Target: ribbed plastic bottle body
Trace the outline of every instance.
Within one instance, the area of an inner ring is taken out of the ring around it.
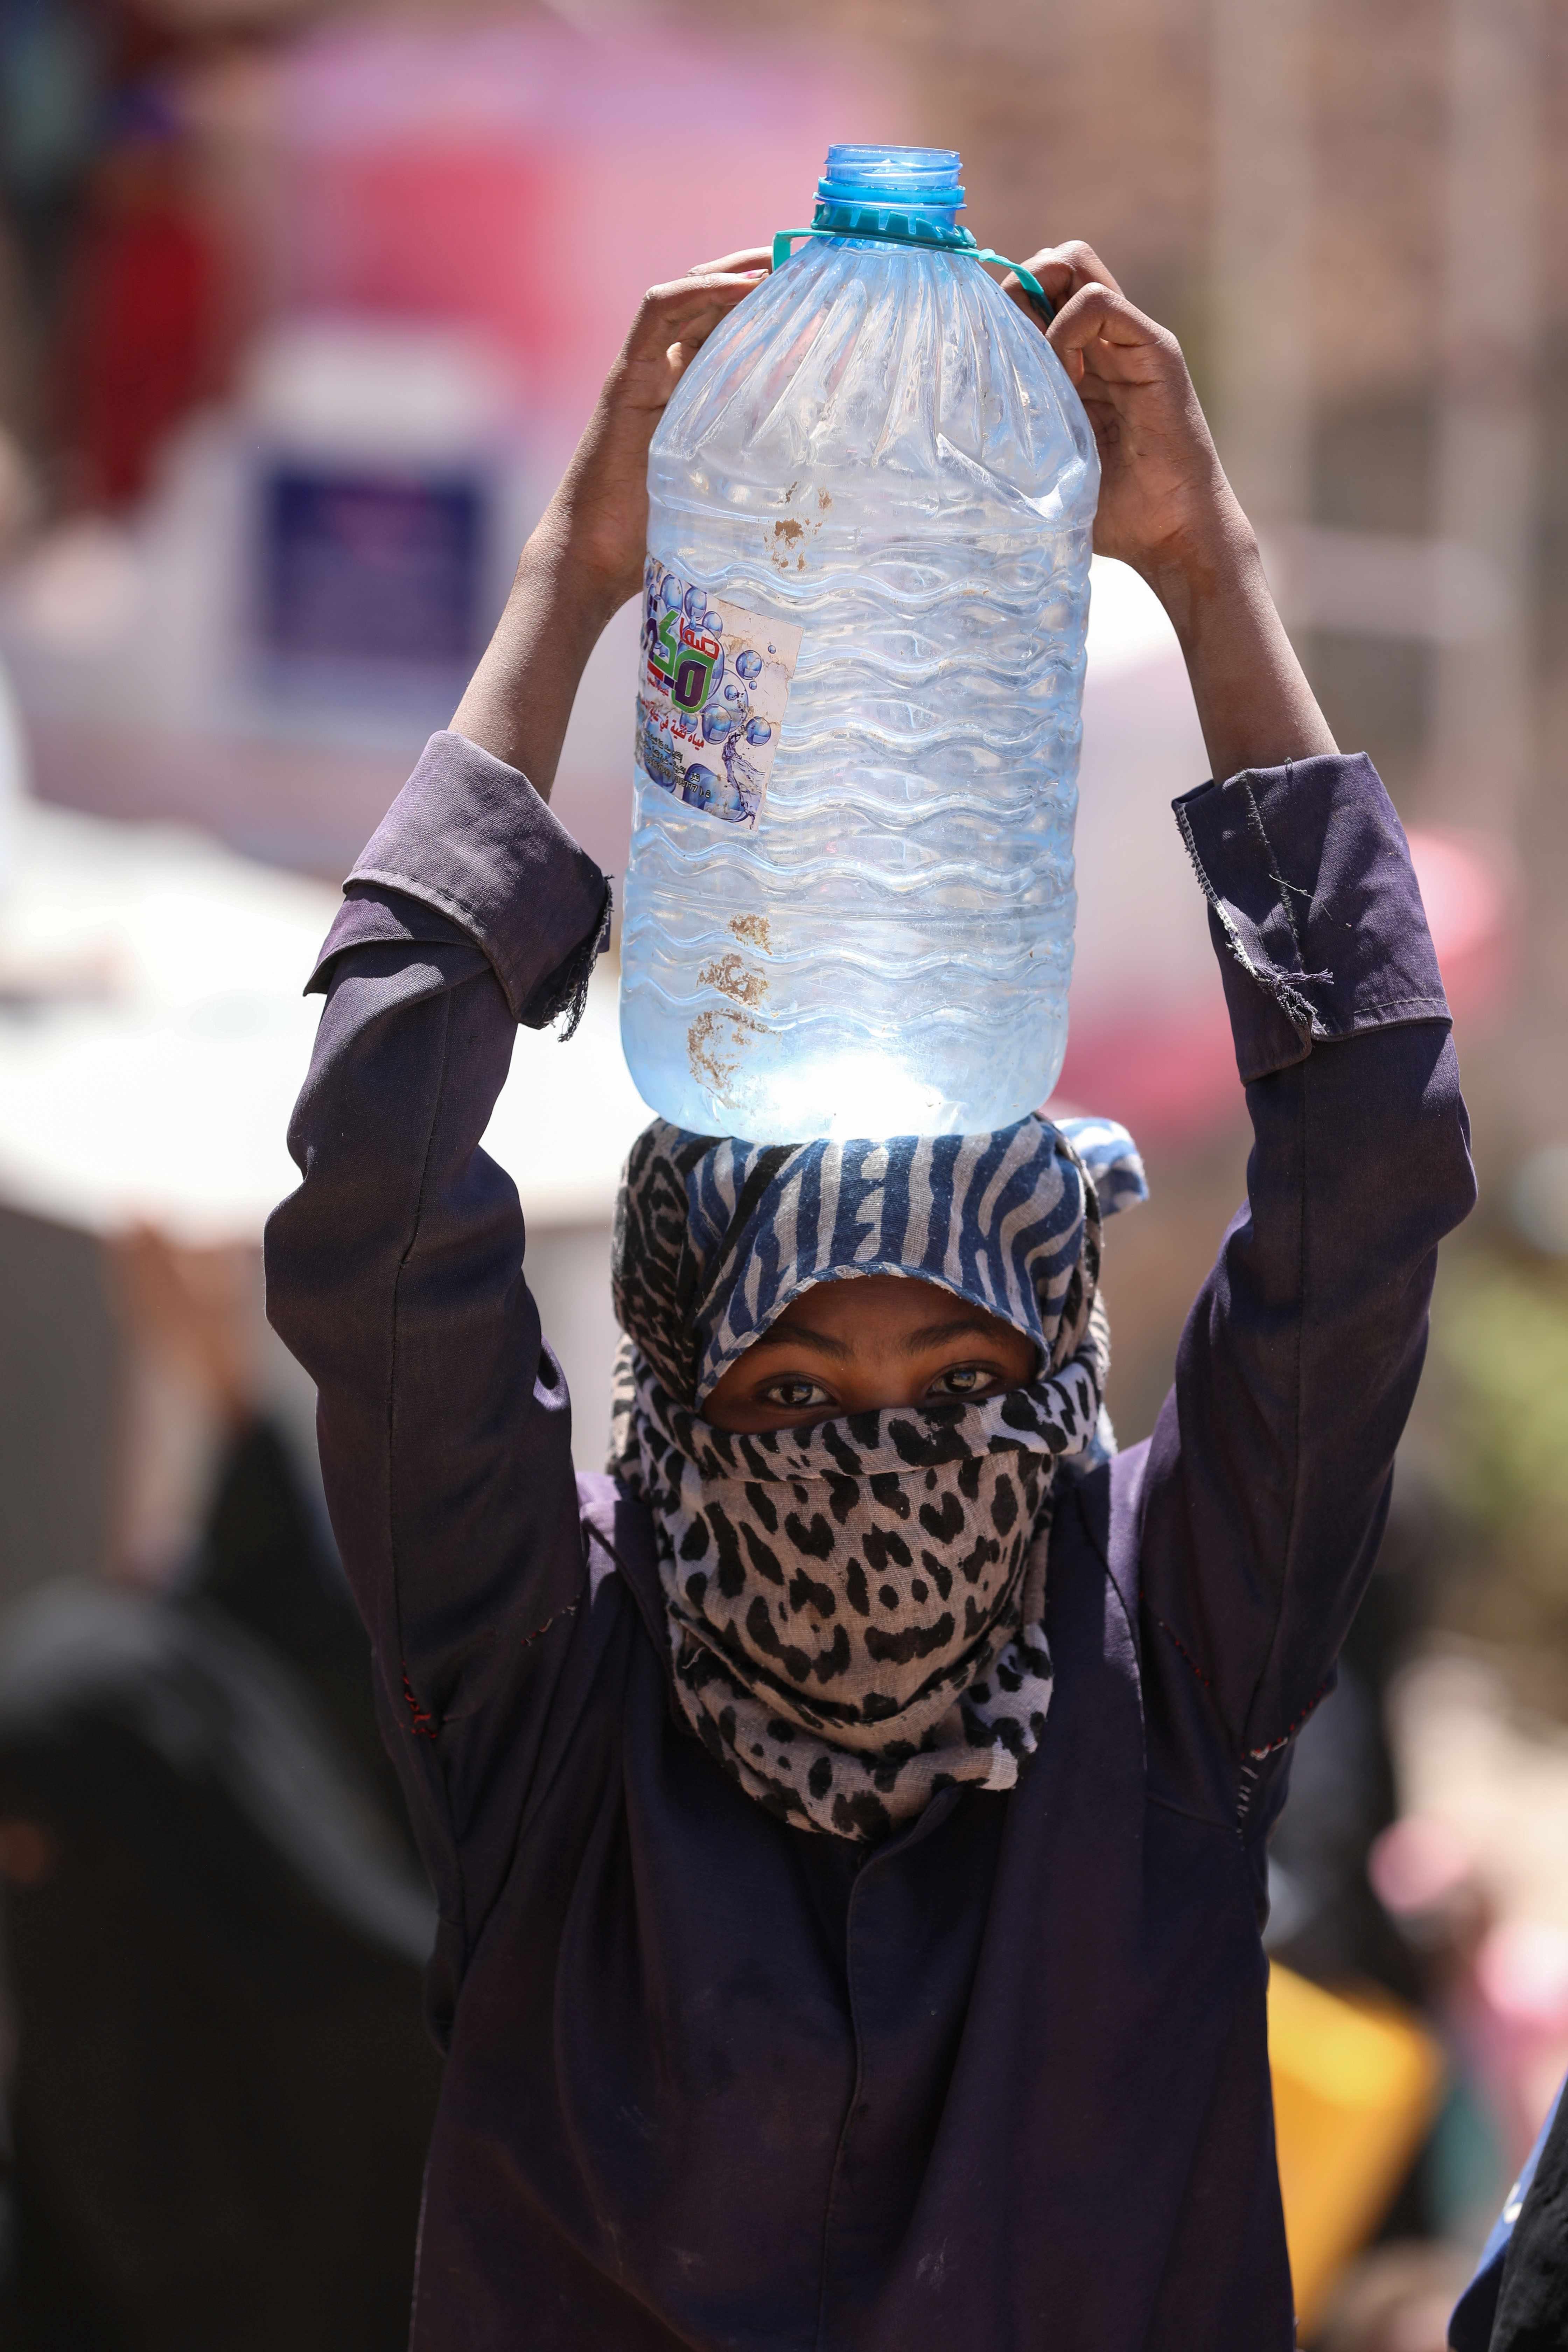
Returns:
[[[681,1127],[759,1139],[986,1129],[1018,1118],[1050,1093],[1065,1047],[1074,912],[1072,845],[1090,541],[1099,469],[1088,419],[1044,338],[973,260],[915,247],[837,238],[809,244],[744,302],[692,363],[655,436],[649,469],[650,630],[664,595],[721,607],[784,653],[800,635],[754,826],[689,803],[641,727],[623,943],[622,1034],[633,1076],[648,1104]],[[738,701],[768,646],[720,671]],[[741,733],[704,755],[721,799],[720,753],[747,752]]]

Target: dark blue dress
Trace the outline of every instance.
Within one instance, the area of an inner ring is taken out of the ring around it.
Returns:
[[[1273,2147],[1261,1942],[1265,1834],[1283,1796],[1290,1738],[1323,1694],[1379,1539],[1394,1449],[1419,1376],[1436,1243],[1472,1204],[1468,1133],[1442,988],[1401,827],[1368,761],[1328,756],[1203,787],[1177,805],[1205,892],[1255,1129],[1248,1196],[1194,1307],[1154,1436],[1075,1483],[1052,1531],[1048,1632],[1058,1678],[1047,1733],[1015,1791],[944,1790],[913,1826],[870,1851],[783,1826],[731,1783],[671,1711],[649,1520],[607,1477],[574,1480],[566,1391],[523,1279],[523,1225],[512,1183],[479,1149],[520,1020],[539,1023],[571,994],[599,935],[605,881],[519,774],[451,734],[436,737],[356,871],[315,981],[328,1000],[290,1140],[304,1179],[268,1229],[269,1314],[319,1384],[321,1449],[335,1533],[374,1638],[385,1731],[402,1770],[442,1913],[429,2007],[449,2054],[428,2169],[413,2344],[431,2352],[1288,2352],[1294,2326]]]

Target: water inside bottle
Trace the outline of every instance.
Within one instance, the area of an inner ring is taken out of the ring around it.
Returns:
[[[857,233],[809,240],[717,331],[687,372],[655,436],[637,703],[635,823],[623,940],[622,1032],[634,1077],[652,1108],[682,1127],[763,1140],[974,1129],[1005,1125],[1044,1100],[1061,1066],[1074,912],[1071,853],[1089,549],[1098,471],[1091,429],[1046,340],[972,257]],[[953,152],[835,147],[818,188],[830,217],[951,230],[963,199]]]

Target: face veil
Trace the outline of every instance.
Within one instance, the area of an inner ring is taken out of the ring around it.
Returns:
[[[1059,1464],[1110,1443],[1101,1407],[1110,1339],[1098,1286],[1101,1218],[1146,1192],[1131,1139],[1108,1121],[1030,1118],[989,1135],[767,1147],[694,1136],[655,1121],[632,1149],[617,1204],[613,1295],[622,1329],[610,1465],[647,1503],[655,1523],[677,1700],[688,1723],[745,1791],[796,1826],[867,1841],[881,1838],[956,1780],[1006,1789],[1043,1731],[1052,1683],[1044,1624],[1047,1543]],[[1012,1323],[1036,1344],[1036,1371],[1025,1386],[985,1399],[841,1416],[804,1430],[734,1435],[710,1426],[700,1407],[724,1370],[805,1289],[872,1272],[922,1277]]]

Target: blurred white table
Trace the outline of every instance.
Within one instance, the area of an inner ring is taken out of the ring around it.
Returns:
[[[98,1567],[108,1514],[106,1462],[118,1413],[118,1344],[99,1249],[103,1238],[144,1222],[185,1243],[258,1244],[266,1214],[298,1181],[284,1142],[290,1108],[308,1066],[321,1001],[300,993],[339,900],[335,889],[276,871],[181,829],[114,824],[0,793],[0,1589]],[[529,1276],[573,1394],[578,1465],[596,1468],[603,1457],[616,1336],[607,1283],[614,1196],[626,1147],[647,1118],[620,1056],[614,973],[601,971],[575,1039],[520,1031],[510,1076],[486,1141],[518,1183],[529,1223]],[[310,1384],[261,1323],[258,1278],[255,1344],[262,1399],[311,1448]]]
[[[8,887],[0,887],[0,1197],[41,1214],[102,1233],[144,1218],[189,1241],[256,1240],[267,1213],[298,1181],[285,1147],[286,1120],[308,1064],[321,1002],[300,992],[339,900],[335,891],[247,861],[195,835],[159,826],[123,826],[23,801],[11,816],[14,855]],[[536,1227],[607,1224],[626,1147],[647,1117],[620,1056],[614,975],[600,972],[577,1035],[564,1050],[552,1034],[523,1031],[486,1142],[517,1182]]]

